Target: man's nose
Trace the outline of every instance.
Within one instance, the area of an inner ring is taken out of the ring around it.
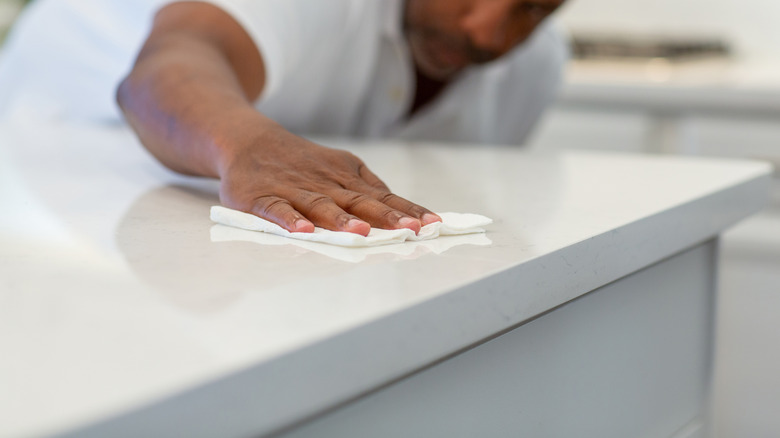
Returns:
[[[499,0],[484,0],[475,2],[475,6],[464,16],[461,22],[462,27],[469,37],[473,45],[477,48],[499,54],[507,52],[512,46],[510,31],[510,16],[511,2]]]

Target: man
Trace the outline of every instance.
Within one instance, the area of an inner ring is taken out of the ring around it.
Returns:
[[[315,226],[366,235],[371,227],[418,229],[440,219],[433,213],[393,194],[356,156],[313,143],[291,132],[371,137],[454,140],[482,143],[522,143],[556,88],[565,54],[563,43],[544,21],[564,0],[211,0],[163,4],[131,71],[118,87],[117,100],[126,118],[148,150],[168,167],[181,173],[221,178],[221,200],[224,205],[263,217],[291,231],[312,232]],[[101,23],[100,27],[108,32],[111,23]]]

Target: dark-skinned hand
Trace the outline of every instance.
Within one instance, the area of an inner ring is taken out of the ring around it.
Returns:
[[[221,202],[227,207],[253,214],[277,224],[291,232],[312,232],[316,226],[335,231],[343,231],[367,235],[372,227],[387,229],[409,228],[417,234],[422,226],[441,220],[438,216],[426,209],[396,195],[352,153],[322,146],[280,129],[272,132],[266,131],[239,147],[235,147],[221,169]]]

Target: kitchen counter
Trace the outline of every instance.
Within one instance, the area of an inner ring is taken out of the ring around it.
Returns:
[[[349,250],[299,244],[214,225],[208,219],[209,206],[219,203],[215,181],[173,175],[151,159],[126,128],[19,122],[0,126],[0,346],[0,436],[298,436],[350,436],[350,409],[366,420],[383,421],[365,403],[418,430],[441,427],[443,417],[466,437],[469,430],[454,413],[474,406],[449,405],[416,395],[401,405],[403,386],[493,348],[496,354],[554,345],[547,336],[563,339],[561,321],[591,321],[600,309],[628,309],[649,299],[669,299],[653,310],[611,322],[586,342],[555,346],[560,365],[577,356],[578,367],[556,370],[538,354],[541,387],[528,391],[541,407],[540,394],[560,394],[533,427],[574,427],[587,420],[591,426],[639,428],[650,420],[676,430],[699,416],[705,397],[717,236],[726,228],[758,210],[765,204],[771,168],[762,162],[593,153],[529,154],[510,148],[463,147],[431,144],[326,142],[355,152],[399,194],[437,211],[474,212],[494,218],[485,235],[442,238],[435,242]],[[641,419],[629,412],[608,421],[592,408],[610,412],[631,396],[662,406],[692,374],[701,378],[685,392],[691,402],[676,417]],[[676,349],[663,373],[631,376],[653,336],[664,336]],[[587,370],[593,370],[611,390],[597,397],[597,388],[581,389],[595,399],[566,396],[579,384],[562,385],[559,374],[597,381]],[[663,295],[644,292],[667,282],[702,291],[683,304],[684,293]],[[641,350],[610,348],[597,355],[599,336],[616,336]],[[652,323],[675,327],[681,331],[690,323],[697,337],[675,339]],[[461,392],[495,414],[522,391],[512,390],[495,406]],[[516,332],[530,337],[520,349],[499,348]],[[426,420],[413,421],[387,408],[412,408]],[[632,328],[614,330],[655,311],[658,317]],[[482,428],[497,421],[470,418],[466,425]],[[532,426],[519,412],[504,412],[500,418],[517,418]],[[609,303],[588,309],[590,296]],[[477,382],[454,373],[452,382]],[[441,389],[431,389],[426,398],[445,395]],[[641,328],[649,339],[631,338]],[[670,316],[668,306],[686,310]],[[533,338],[533,327],[548,327]],[[676,272],[676,265],[697,267]],[[430,412],[413,405],[421,400]],[[420,392],[425,384],[411,383]]]
[[[691,155],[721,155],[748,158],[758,157],[776,162],[777,156],[774,146],[778,140],[777,122],[780,117],[780,62],[768,59],[742,59],[720,58],[674,62],[658,58],[647,60],[578,60],[569,65],[566,81],[556,102],[556,111],[580,122],[554,132],[554,143],[566,144],[570,147],[582,147],[558,134],[564,132],[590,147],[602,147],[620,137],[623,143],[617,142],[610,147],[657,153],[681,153]],[[630,115],[641,117],[644,121],[642,128],[631,128],[636,122]],[[627,129],[640,138],[630,140],[624,136]],[[615,121],[616,117],[624,118],[622,122]],[[596,141],[594,133],[601,133]],[[616,131],[616,125],[625,129]]]
[[[724,58],[675,62],[659,58],[647,60],[611,61],[607,60],[581,60],[572,62],[568,69],[567,80],[558,102],[564,105],[599,105],[616,109],[641,109],[649,111],[704,114],[776,119],[780,113],[780,62],[765,60],[739,60]]]

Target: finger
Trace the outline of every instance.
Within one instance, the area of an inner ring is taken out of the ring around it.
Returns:
[[[420,220],[423,225],[442,221],[441,217],[427,209],[392,193],[385,183],[380,179],[364,165],[360,167],[359,172],[363,180],[371,189],[358,187],[351,187],[353,190],[370,194],[375,199],[395,209]]]
[[[323,194],[301,190],[291,197],[292,205],[316,225],[334,231],[341,231],[354,233],[367,236],[371,227],[369,223],[352,214],[348,213],[343,209],[331,198]]]
[[[272,222],[291,232],[300,232],[309,233],[313,232],[315,227],[313,223],[308,220],[287,201],[281,198],[274,196],[266,196],[257,199],[252,208],[250,213]]]
[[[431,223],[442,221],[441,217],[427,209],[390,192],[383,192],[379,191],[373,195],[381,202],[395,209],[418,219],[423,225],[427,225]]]
[[[415,232],[415,234],[419,233],[420,229],[422,225],[419,219],[408,215],[377,200],[365,193],[344,189],[339,189],[330,193],[333,200],[345,211],[366,220],[372,226],[383,229],[391,229],[408,228]],[[367,185],[365,188],[370,189]]]

